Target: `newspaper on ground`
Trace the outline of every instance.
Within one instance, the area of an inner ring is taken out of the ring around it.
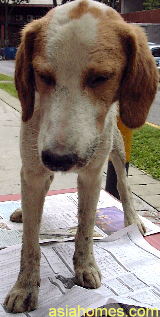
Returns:
[[[45,201],[40,233],[40,243],[57,242],[62,242],[72,240],[74,240],[77,224],[77,218],[78,196],[77,192],[73,193],[68,193],[49,196],[46,197]],[[103,238],[118,230],[122,229],[124,226],[124,218],[122,204],[112,196],[103,190],[101,190],[100,197],[98,203],[96,217],[96,224],[94,232],[94,239],[98,240]],[[16,209],[21,207],[21,201],[7,201],[5,202],[0,202],[0,248],[2,248],[21,243],[22,235],[23,225],[19,223],[14,223],[10,221],[10,216]],[[146,235],[160,232],[160,227],[151,222],[143,217],[141,217],[147,229]]]
[[[37,310],[24,314],[17,314],[16,316],[38,317],[57,316],[84,316],[84,310],[90,311],[99,307],[104,307],[108,303],[119,303],[141,307],[152,308],[154,311],[160,309],[160,252],[147,243],[142,236],[134,224],[97,242],[94,242],[94,251],[96,260],[102,274],[102,286],[96,290],[89,290],[75,285],[74,276],[74,271],[72,259],[74,251],[74,242],[53,243],[41,246],[42,257],[41,258],[41,284],[39,298],[39,302]],[[10,316],[15,316],[15,314],[8,315],[3,308],[2,304],[5,296],[16,280],[19,271],[20,255],[20,245],[6,248],[0,251],[0,313],[0,317]]]
[[[78,198],[77,193],[65,193],[46,197],[45,201],[40,233],[40,243],[55,242],[62,242],[70,240],[74,240],[75,235],[78,221],[77,214]],[[17,201],[10,201],[0,202],[0,248],[2,248],[13,245],[21,243],[22,238],[23,224],[19,223],[14,223],[10,221],[10,216],[16,209],[21,208],[21,200]],[[101,229],[95,226],[94,235],[94,239],[103,239],[106,235]],[[100,199],[99,206],[101,206],[104,200]],[[115,199],[110,199],[110,204]],[[109,194],[109,198],[111,197]]]

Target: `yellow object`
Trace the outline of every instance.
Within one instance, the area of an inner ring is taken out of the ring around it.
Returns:
[[[160,126],[149,122],[146,122],[146,124],[155,128],[160,129]]]
[[[131,153],[132,141],[132,129],[130,129],[123,124],[120,118],[118,118],[118,120],[117,124],[120,131],[123,137],[124,144],[125,148],[126,158],[126,162],[129,162],[130,160]]]

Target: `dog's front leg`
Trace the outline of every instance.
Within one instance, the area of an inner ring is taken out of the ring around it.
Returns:
[[[45,195],[49,187],[50,183],[50,177],[46,174],[40,175],[27,172],[22,171],[21,175],[22,197],[23,221],[23,239],[21,257],[21,261],[20,272],[17,281],[9,293],[5,300],[4,304],[9,312],[19,312],[30,311],[36,308],[38,296],[38,288],[40,285],[40,259],[39,236],[39,231],[42,212]]]
[[[73,259],[76,277],[77,284],[87,288],[98,288],[101,283],[101,276],[94,257],[93,250],[93,232],[95,221],[95,215],[100,191],[101,181],[101,170],[91,169],[87,169],[80,173],[78,177],[78,192],[79,196],[78,217],[78,222],[79,222],[76,236],[75,247],[75,251]]]
[[[140,218],[139,218],[134,206],[133,196],[129,185],[127,180],[125,166],[125,161],[122,156],[122,154],[119,149],[116,149],[111,152],[110,156],[114,166],[117,176],[117,186],[120,196],[123,207],[124,213],[124,222],[125,226],[130,226],[128,225],[136,224],[138,227],[141,233],[144,234],[146,230],[144,225]]]

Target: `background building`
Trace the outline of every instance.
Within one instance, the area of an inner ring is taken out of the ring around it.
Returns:
[[[24,3],[19,5],[13,6],[14,5],[8,7],[8,18],[7,37],[5,33],[5,10],[4,5],[0,5],[0,48],[6,46],[17,47],[19,43],[20,35],[20,31],[26,23],[43,16],[54,6],[54,0],[29,0],[29,3]],[[101,0],[109,5],[113,5],[119,13],[120,12],[126,21],[132,23],[140,23],[144,27],[147,32],[150,41],[160,43],[160,9],[152,10],[143,10],[144,8],[143,4],[144,0]],[[58,5],[60,5],[62,1],[61,0],[57,0]],[[13,0],[9,0],[11,4]],[[5,39],[7,38],[7,42]]]
[[[53,0],[30,0],[29,3],[26,3],[18,5],[12,5],[8,6],[8,29],[8,41],[7,45],[12,46],[17,46],[19,43],[20,31],[26,23],[27,23],[31,21],[36,18],[36,19],[41,17],[47,13],[53,6]],[[1,34],[0,41],[0,47],[4,47],[5,35],[5,9],[4,5],[0,5],[0,36]]]
[[[144,0],[121,0],[121,13],[125,13],[139,11],[143,10],[143,4]]]

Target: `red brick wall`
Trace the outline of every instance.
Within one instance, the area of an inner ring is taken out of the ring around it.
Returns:
[[[133,12],[122,14],[122,16],[127,22],[136,23],[160,23],[160,9],[156,9],[154,10],[148,10]]]

